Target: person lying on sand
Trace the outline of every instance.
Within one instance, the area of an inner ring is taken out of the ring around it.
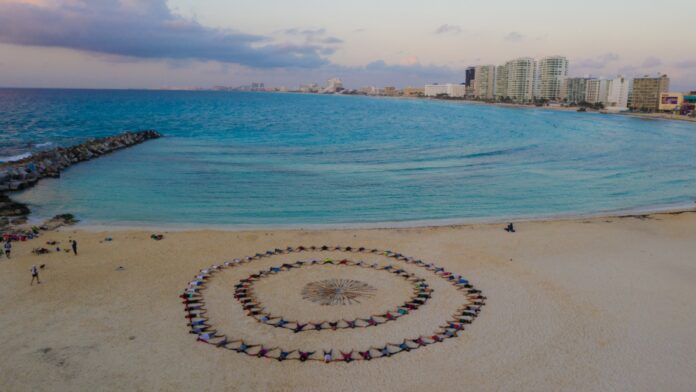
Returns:
[[[312,358],[310,357],[316,352],[307,352],[299,351],[299,360],[302,362],[304,362]]]
[[[260,358],[265,357],[269,354],[268,353],[277,349],[277,347],[271,348],[266,348],[263,346],[261,346],[259,350],[256,354],[256,356]]]
[[[289,351],[285,351],[281,350],[278,356],[278,361],[283,361],[288,359],[289,355],[293,353],[296,350]]]
[[[341,352],[342,360],[348,363],[352,362],[354,359],[353,360],[353,355],[354,351],[352,349],[350,352],[346,353],[342,351]]]

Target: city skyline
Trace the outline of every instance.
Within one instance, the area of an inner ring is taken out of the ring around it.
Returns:
[[[566,56],[570,63],[569,75],[611,78],[620,74],[631,77],[669,73],[674,91],[696,88],[696,56],[683,50],[687,47],[696,47],[696,38],[678,31],[688,28],[688,18],[696,9],[696,4],[684,4],[678,14],[649,1],[585,2],[582,8],[543,1],[489,5],[469,2],[439,1],[426,6],[412,1],[370,3],[360,0],[349,5],[314,2],[260,1],[253,4],[236,4],[215,0],[203,4],[185,0],[104,0],[87,2],[83,0],[0,0],[0,87],[60,87],[151,88],[174,86],[242,85],[261,80],[268,85],[290,87],[340,76],[347,86],[419,86],[435,82],[464,82],[466,67],[491,64],[498,66],[516,57],[540,58],[556,55]],[[645,28],[657,20],[668,20],[675,31]]]

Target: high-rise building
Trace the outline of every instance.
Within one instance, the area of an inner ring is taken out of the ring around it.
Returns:
[[[506,65],[500,65],[496,67],[495,84],[495,95],[496,99],[501,100],[507,97],[508,74]]]
[[[600,103],[604,103],[606,101],[608,81],[603,79],[589,79],[586,83],[585,101],[592,104]]]
[[[332,78],[327,81],[327,86],[321,91],[324,93],[336,93],[341,91],[344,90],[342,81],[338,78]]]
[[[568,78],[564,80],[563,94],[562,98],[571,103],[578,103],[586,101],[587,87],[587,83],[590,78],[582,77],[577,78]]]
[[[670,80],[666,74],[658,77],[648,77],[647,75],[644,77],[634,79],[633,84],[631,108],[634,110],[647,111],[655,111],[659,110],[659,106],[661,93],[668,92],[669,88]]]
[[[506,62],[507,74],[507,89],[506,96],[510,97],[513,101],[522,102],[530,101],[533,99],[534,87],[534,82],[536,70],[536,61],[531,58],[520,58]]]
[[[561,86],[563,81],[567,76],[569,63],[566,57],[560,56],[552,56],[543,58],[539,61],[537,75],[537,91],[534,95],[540,98],[554,101],[561,99]]]
[[[430,97],[444,96],[461,98],[465,96],[466,92],[466,86],[463,84],[433,84],[431,85],[426,85],[424,88],[424,95]]]
[[[476,74],[476,67],[468,67],[465,71],[465,84],[467,87],[471,87],[474,80],[475,80]]]
[[[495,95],[495,79],[496,67],[493,65],[485,65],[475,67],[475,78],[473,82],[473,94],[476,98],[487,99],[493,99]]]
[[[605,100],[603,102],[606,108],[613,108],[613,110],[627,110],[628,106],[628,98],[630,87],[630,80],[620,75],[615,78],[607,81],[607,92]]]

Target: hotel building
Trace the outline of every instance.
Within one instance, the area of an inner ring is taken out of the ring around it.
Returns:
[[[578,103],[586,101],[587,85],[589,78],[579,77],[581,78],[568,78],[564,80],[563,85],[563,99],[570,103]]]
[[[613,79],[607,80],[607,94],[605,99],[603,102],[607,109],[621,111],[628,109],[628,99],[631,81],[623,76],[620,75]]]
[[[561,86],[568,73],[568,69],[569,63],[566,57],[560,56],[549,56],[541,59],[538,64],[536,87],[535,96],[539,98],[554,101],[561,99]]]
[[[508,81],[507,74],[507,69],[506,65],[501,65],[496,67],[495,84],[495,97],[500,100],[507,97],[507,85]]]
[[[670,81],[666,74],[658,77],[650,77],[646,76],[641,78],[635,78],[633,82],[633,86],[631,104],[631,109],[642,111],[655,111],[659,110],[660,98],[662,93],[668,92]]]
[[[493,65],[475,66],[475,78],[473,81],[473,95],[478,98],[485,99],[493,99],[496,93],[495,88],[496,87],[495,82],[496,67]]]
[[[588,79],[586,82],[586,86],[585,101],[592,104],[603,103],[606,101],[607,91],[607,87],[608,81],[603,79]]]
[[[465,97],[466,93],[466,86],[463,84],[432,84],[430,85],[426,85],[424,89],[424,95],[428,97],[435,97],[444,95],[455,98],[461,98]]]
[[[520,58],[506,62],[506,66],[505,64],[507,77],[507,87],[506,96],[517,102],[525,102],[533,100],[535,75],[536,71],[536,61],[532,58]]]

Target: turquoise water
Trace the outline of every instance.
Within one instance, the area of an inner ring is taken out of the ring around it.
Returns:
[[[71,211],[88,224],[273,226],[325,224],[338,225],[390,222],[492,220],[582,214],[691,204],[696,197],[696,123],[645,120],[621,116],[528,109],[516,109],[438,101],[284,94],[209,92],[23,90],[0,90],[0,158],[130,130],[150,128],[160,131],[166,137],[67,169],[60,179],[42,181],[39,186],[15,196],[30,205],[37,218]]]

